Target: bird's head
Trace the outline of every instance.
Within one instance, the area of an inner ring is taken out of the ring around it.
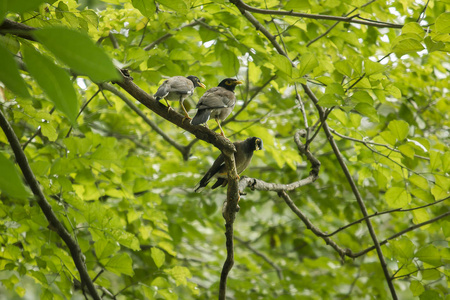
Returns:
[[[235,90],[235,88],[238,84],[242,84],[243,82],[236,79],[230,78],[226,78],[220,82],[218,86],[221,87],[222,87],[228,90],[233,91]]]
[[[256,137],[252,137],[248,139],[250,143],[251,147],[253,151],[258,150],[262,150],[263,148],[263,142],[261,138]]]
[[[187,77],[187,78],[193,82],[195,88],[196,87],[201,87],[205,89],[206,87],[199,79],[198,77],[191,75]]]

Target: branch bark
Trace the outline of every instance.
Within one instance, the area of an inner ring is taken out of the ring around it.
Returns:
[[[36,178],[21,147],[20,143],[12,128],[0,109],[0,126],[4,132],[10,144],[15,156],[17,162],[26,180],[37,200],[37,202],[49,223],[49,227],[57,233],[65,243],[69,249],[73,260],[79,273],[81,281],[83,286],[86,286],[91,296],[96,300],[101,300],[100,296],[99,296],[92,280],[89,275],[84,261],[82,252],[78,244],[63,225],[58,219],[51,206],[40,187]]]
[[[141,111],[128,97],[113,86],[107,83],[104,83],[100,85],[104,90],[107,90],[119,97],[123,101],[138,115],[158,134],[165,140],[182,154],[184,160],[187,161],[189,157],[190,151],[192,145],[184,146],[177,142],[169,136],[162,130],[158,126],[158,125],[147,117],[144,112]]]

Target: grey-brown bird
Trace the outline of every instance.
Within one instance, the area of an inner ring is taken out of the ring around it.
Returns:
[[[236,100],[234,92],[236,86],[244,82],[231,78],[226,78],[220,82],[218,86],[207,90],[199,100],[197,107],[198,110],[191,122],[192,125],[198,125],[207,122],[210,118],[214,118],[220,129],[221,135],[225,137],[225,135],[219,121],[220,120],[222,121],[227,118],[235,106]]]
[[[180,105],[184,112],[186,118],[191,119],[183,104],[184,100],[189,96],[193,94],[195,88],[198,87],[207,88],[203,83],[201,83],[198,77],[191,75],[187,77],[181,76],[175,76],[168,79],[163,82],[159,87],[157,91],[154,96],[158,101],[164,98],[170,110],[172,108],[167,100],[174,101],[179,101]]]
[[[263,149],[263,141],[259,138],[255,137],[251,137],[243,141],[238,141],[233,143],[236,149],[235,156],[235,162],[238,175],[240,174],[247,168],[251,161],[254,151]],[[223,154],[220,154],[211,167],[200,181],[195,188],[195,192],[200,193],[208,184],[213,178],[217,178],[216,182],[212,187],[212,190],[220,186],[226,186],[228,182],[227,175],[227,170],[226,168]]]

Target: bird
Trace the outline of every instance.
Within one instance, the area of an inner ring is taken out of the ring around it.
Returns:
[[[189,96],[193,94],[195,88],[198,87],[206,88],[206,86],[200,81],[198,77],[191,75],[186,77],[182,76],[175,76],[168,79],[163,82],[159,87],[157,91],[154,95],[155,99],[159,101],[164,98],[170,110],[172,108],[167,100],[175,101],[179,101],[180,105],[184,112],[186,119],[191,119],[183,104],[184,100]]]
[[[243,82],[233,78],[226,78],[220,82],[218,86],[207,90],[199,100],[197,104],[197,113],[191,121],[191,125],[198,125],[207,122],[210,118],[214,118],[220,129],[222,137],[226,137],[221,126],[219,120],[223,121],[231,112],[235,106],[236,98],[234,92],[236,86],[243,83]]]
[[[255,137],[250,137],[243,141],[237,141],[233,143],[236,149],[235,156],[235,162],[238,176],[247,168],[251,161],[254,151],[263,149],[263,142],[261,138]],[[212,187],[212,190],[220,186],[226,186],[228,182],[227,171],[225,164],[224,158],[223,154],[220,154],[209,169],[204,176],[196,186],[194,190],[195,192],[200,193],[208,184],[214,177],[218,179]]]

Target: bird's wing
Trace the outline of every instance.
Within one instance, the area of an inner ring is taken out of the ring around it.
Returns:
[[[234,93],[225,89],[221,87],[214,87],[205,92],[205,93],[200,99],[197,105],[197,109],[212,109],[230,107],[234,105],[235,101],[235,97]]]
[[[202,188],[205,187],[214,176],[214,175],[222,173],[225,168],[225,164],[223,154],[220,154],[218,158],[215,160],[213,164],[204,176],[200,181],[195,190],[196,192],[201,191]]]
[[[191,80],[188,79],[182,76],[175,76],[177,77],[172,77],[169,83],[170,83],[170,92],[175,92],[181,94],[192,94],[194,90],[194,85]]]
[[[170,91],[170,85],[169,80],[166,80],[160,85],[157,91],[154,95],[154,97],[158,100],[165,97]]]

